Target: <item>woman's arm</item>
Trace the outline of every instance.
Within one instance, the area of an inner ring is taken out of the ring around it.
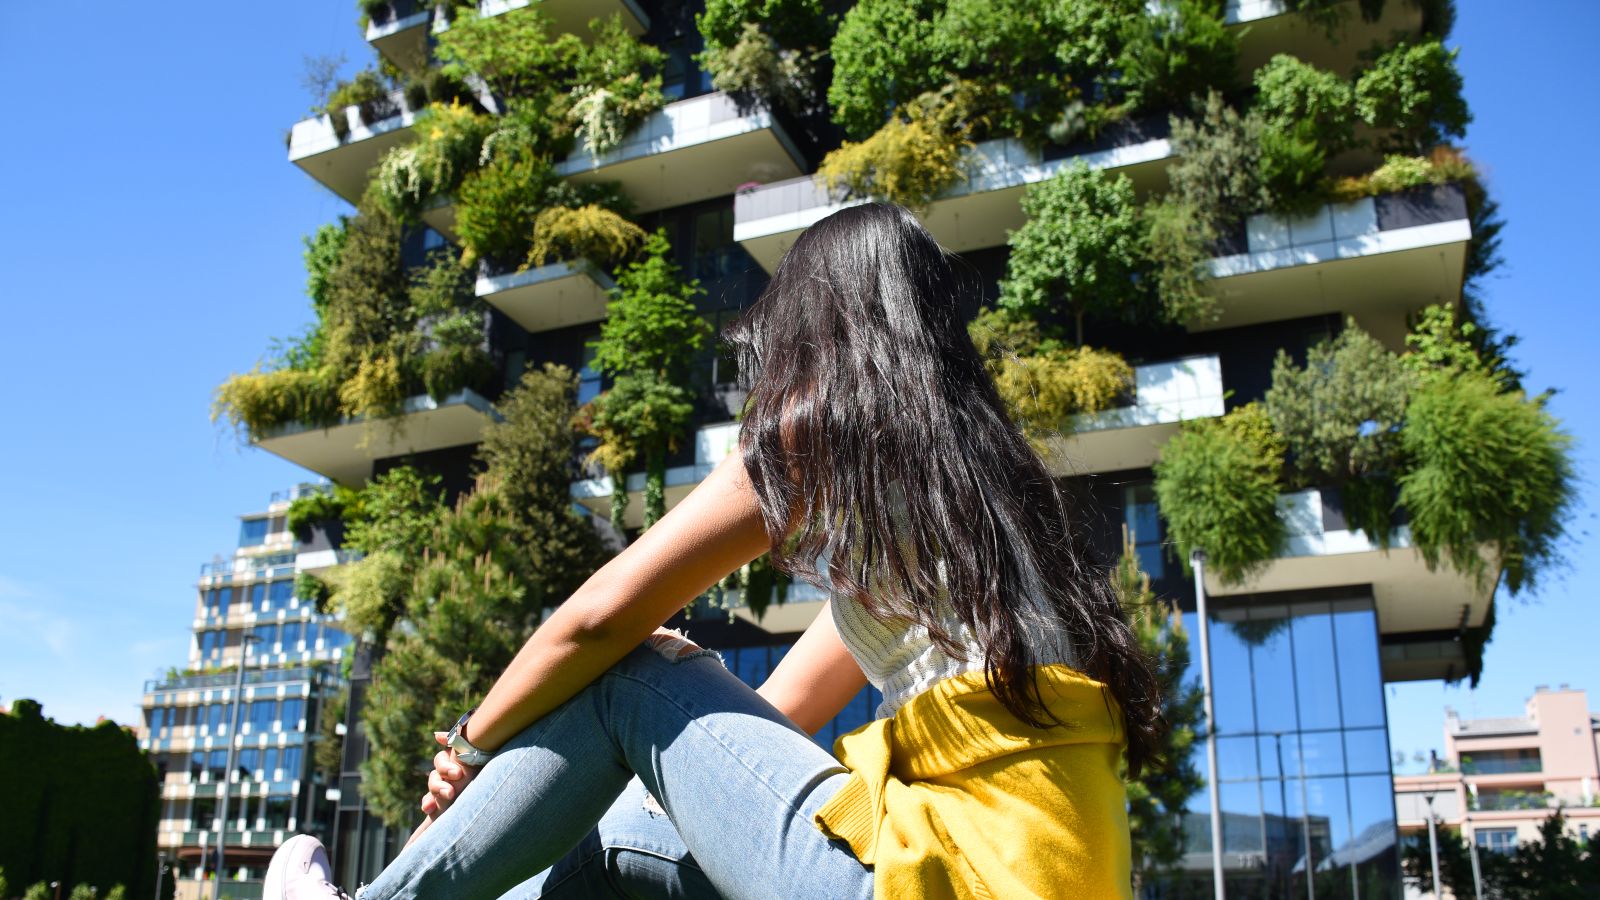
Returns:
[[[470,743],[491,752],[589,684],[647,638],[672,615],[732,571],[767,551],[770,542],[760,515],[758,502],[737,452],[726,457],[700,485],[637,540],[596,572],[535,631],[483,700],[463,731]]]
[[[843,643],[836,629],[829,604],[824,604],[821,612],[758,690],[759,694],[809,734],[815,734],[842,710],[867,682],[866,677]]]

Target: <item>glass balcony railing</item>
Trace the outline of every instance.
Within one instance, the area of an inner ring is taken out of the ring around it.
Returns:
[[[1534,773],[1542,771],[1542,764],[1540,758],[1478,758],[1463,756],[1461,764],[1461,772],[1468,775],[1488,775]]]
[[[1553,806],[1553,795],[1548,793],[1502,792],[1488,793],[1478,793],[1472,800],[1471,809],[1482,811],[1542,810]]]
[[[218,687],[230,687],[237,683],[238,676],[236,670],[219,673],[181,676],[174,678],[148,680],[144,682],[144,693],[177,690],[189,690]],[[283,669],[271,669],[245,672],[244,685],[274,684],[320,680],[326,670],[309,666]]]

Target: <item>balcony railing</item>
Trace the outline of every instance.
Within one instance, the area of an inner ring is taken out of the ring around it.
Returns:
[[[148,680],[144,682],[144,693],[202,689],[233,686],[238,683],[237,670],[218,673],[180,676],[176,678]],[[246,686],[266,684],[283,684],[303,682],[322,682],[328,670],[320,667],[295,667],[284,669],[246,670],[243,682]]]
[[[1123,470],[1149,466],[1179,421],[1220,416],[1225,412],[1225,397],[1220,358],[1213,354],[1134,366],[1134,390],[1131,403],[1108,410],[1077,416],[1070,437],[1052,441],[1051,468],[1062,475]]]
[[[1539,810],[1551,808],[1555,805],[1554,796],[1547,793],[1500,792],[1482,792],[1473,796],[1470,805],[1473,810],[1486,811]]]
[[[290,132],[289,159],[335,193],[352,203],[357,203],[366,188],[369,172],[388,150],[411,139],[411,128],[419,111],[408,105],[404,91],[395,91],[388,95],[360,106],[351,106],[295,123]]]
[[[1002,245],[1008,232],[1024,223],[1020,205],[1023,187],[1046,180],[1062,169],[1079,161],[1095,169],[1124,171],[1136,180],[1151,181],[1162,163],[1172,155],[1165,121],[1132,122],[1110,130],[1097,141],[1073,147],[1034,151],[1013,137],[980,142],[963,156],[963,178],[928,205],[922,221],[943,245],[957,252]],[[818,177],[807,175],[785,181],[764,184],[736,194],[734,237],[770,272],[799,232],[839,209],[863,202],[866,198],[843,199],[831,193]]]
[[[1536,773],[1542,771],[1542,763],[1540,759],[1518,758],[1504,759],[1488,758],[1483,760],[1463,755],[1461,763],[1461,772],[1468,775],[1490,775]]]
[[[740,423],[729,422],[699,428],[695,436],[695,460],[692,464],[669,468],[665,474],[665,495],[669,508],[709,475],[713,468],[736,448]],[[615,484],[610,475],[573,482],[569,492],[573,499],[598,515],[609,516]],[[635,472],[626,477],[625,484],[630,496],[627,525],[632,528],[642,524],[642,494],[645,484],[645,472]]]

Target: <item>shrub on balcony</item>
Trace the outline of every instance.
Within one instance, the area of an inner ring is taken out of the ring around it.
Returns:
[[[1536,583],[1538,575],[1558,559],[1575,494],[1574,473],[1570,457],[1571,439],[1545,407],[1543,398],[1527,398],[1519,391],[1508,391],[1487,372],[1468,371],[1431,379],[1413,396],[1401,435],[1403,448],[1413,465],[1399,477],[1399,501],[1409,513],[1413,539],[1431,566],[1446,560],[1459,571],[1493,577],[1492,563],[1514,593]]]
[[[454,191],[464,176],[478,165],[484,141],[495,128],[493,120],[460,103],[431,105],[420,115],[414,128],[417,140],[389,151],[380,161],[374,177],[372,189],[396,216],[414,216],[431,197]]]
[[[1126,33],[1119,69],[1132,106],[1143,108],[1177,108],[1188,102],[1201,86],[1227,91],[1234,83],[1238,52],[1238,38],[1224,23],[1221,4],[1210,0],[1168,0],[1155,4],[1146,18],[1131,17],[1125,20]]]
[[[1291,55],[1279,54],[1255,73],[1255,84],[1258,92],[1253,109],[1261,117],[1262,173],[1275,209],[1294,212],[1321,201],[1316,189],[1329,159],[1353,145],[1354,104],[1349,84],[1335,73],[1324,71]]]
[[[1285,444],[1273,429],[1265,410],[1253,403],[1235,409],[1222,418],[1185,422],[1179,433],[1163,447],[1160,460],[1154,465],[1157,503],[1185,568],[1191,551],[1199,547],[1207,552],[1209,569],[1226,583],[1239,583],[1275,556],[1285,540],[1285,525],[1276,512]]]
[[[1078,161],[1049,180],[1030,187],[1021,202],[1027,221],[1008,238],[1011,251],[1001,289],[1000,306],[1048,324],[1059,320],[1063,313],[1072,324],[1073,343],[1084,344],[1084,318],[1089,315],[1135,320],[1150,312],[1149,293],[1136,277],[1145,264],[1142,249],[1146,226],[1134,199],[1133,183],[1124,175],[1109,176]]]
[[[620,215],[628,205],[615,184],[572,184],[559,178],[543,158],[501,146],[489,163],[465,178],[457,194],[457,231],[465,251],[465,262],[484,258],[500,265],[525,267],[531,263],[530,252],[539,238],[539,215],[549,210],[593,207]],[[601,215],[590,215],[582,224],[599,227]],[[565,216],[560,224],[571,226],[581,223]],[[622,225],[611,224],[620,233]]]
[[[596,204],[588,204],[579,208],[552,207],[540,211],[534,221],[533,238],[525,265],[536,267],[554,261],[586,259],[605,265],[621,261],[637,250],[647,237],[644,230],[614,211]]]
[[[1217,235],[1209,216],[1201,207],[1169,196],[1143,206],[1144,229],[1142,254],[1149,268],[1149,284],[1160,304],[1162,318],[1169,322],[1200,323],[1214,321],[1220,312],[1219,304],[1208,288],[1210,251]]]
[[[376,68],[368,68],[357,73],[352,79],[339,81],[328,95],[323,111],[331,116],[338,117],[346,107],[369,107],[373,104],[388,100],[393,86],[392,81]],[[367,116],[363,113],[363,121],[369,123]]]
[[[570,91],[571,105],[568,114],[576,135],[594,155],[603,154],[620,145],[627,133],[664,105],[660,71],[667,57],[657,48],[634,39],[617,14],[590,22],[594,40],[579,53]]]
[[[613,477],[612,521],[621,528],[628,501],[625,479],[629,466],[642,462],[646,467],[645,528],[664,515],[665,458],[685,432],[693,407],[688,382],[693,360],[710,336],[708,326],[696,311],[695,300],[702,293],[697,280],[684,280],[670,256],[671,248],[663,232],[648,237],[641,256],[619,275],[598,340],[591,344],[596,353],[592,365],[614,382],[579,413],[577,427],[601,439],[590,458]]]
[[[754,99],[802,113],[809,111],[816,92],[815,78],[819,52],[813,49],[797,50],[783,47],[756,22],[744,22],[734,43],[712,45],[709,40],[706,49],[696,57],[703,69],[712,75],[712,87],[728,93],[747,106]]]
[[[1116,63],[1128,18],[1142,13],[1142,4],[1124,0],[1113,3],[1070,3],[1039,5],[1018,0],[922,0],[910,4],[894,0],[864,0],[845,13],[831,47],[835,68],[828,96],[835,121],[856,137],[865,137],[907,104],[956,80],[970,81],[979,88],[980,107],[997,133],[1021,136],[1033,143],[1043,143],[1048,129],[1080,93],[1079,86],[1096,84]],[[1016,96],[1028,98],[1025,104],[1011,102]]]
[[[1229,105],[1220,93],[1211,91],[1196,107],[1191,117],[1171,117],[1171,138],[1175,158],[1169,167],[1170,197],[1197,210],[1212,228],[1220,229],[1266,207],[1271,199],[1262,180],[1262,119],[1258,113],[1241,114]]]
[[[1387,133],[1382,142],[1387,149],[1410,154],[1420,154],[1449,137],[1462,137],[1472,118],[1462,93],[1462,78],[1454,63],[1459,50],[1447,50],[1438,39],[1419,42],[1402,40],[1384,52],[1359,76],[1354,89],[1354,110],[1366,124]]]
[[[1453,148],[1438,147],[1428,156],[1387,155],[1381,166],[1364,175],[1341,178],[1334,182],[1330,191],[1332,199],[1342,202],[1348,202],[1367,197],[1399,192],[1427,185],[1440,185],[1475,178],[1476,174],[1473,164]]]
[[[1106,410],[1126,400],[1134,385],[1134,371],[1121,356],[1111,351],[1085,347],[1063,347],[1060,342],[1043,338],[1036,322],[1005,310],[982,310],[967,328],[1013,421],[1042,453],[1045,439],[1072,432],[1075,416]]]
[[[837,198],[869,197],[914,207],[924,206],[962,177],[962,153],[972,146],[971,134],[980,126],[973,113],[972,96],[968,86],[958,84],[938,92],[923,95],[862,142],[847,141],[826,156],[818,167],[817,176]]]

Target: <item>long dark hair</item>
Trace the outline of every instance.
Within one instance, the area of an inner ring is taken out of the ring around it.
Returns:
[[[797,578],[826,578],[837,593],[860,602],[874,618],[920,623],[939,647],[958,660],[965,653],[940,620],[952,612],[971,629],[984,649],[987,684],[1010,712],[1036,727],[1049,725],[1031,668],[1038,660],[1038,634],[1066,634],[1079,667],[1108,686],[1126,722],[1128,769],[1136,774],[1151,753],[1160,729],[1159,688],[1123,617],[1106,570],[1090,561],[1081,527],[1046,467],[1012,422],[964,326],[959,282],[949,257],[909,211],[894,205],[865,204],[838,211],[808,228],[784,256],[762,297],[726,330],[749,394],[739,444],[770,535],[773,566]]]

